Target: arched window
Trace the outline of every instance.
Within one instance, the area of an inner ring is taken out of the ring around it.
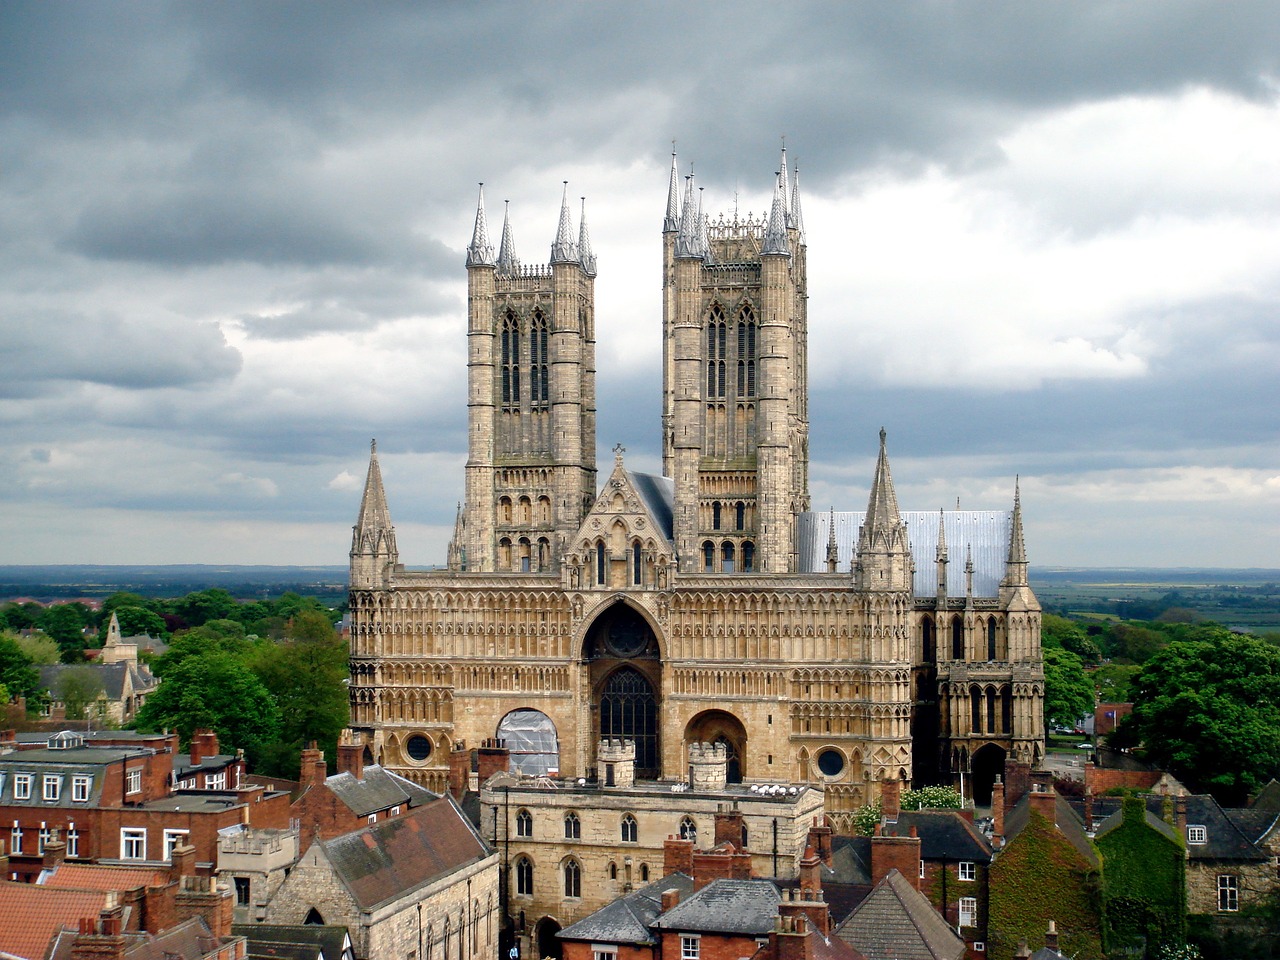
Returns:
[[[971,689],[971,732],[978,733],[982,732],[983,699],[981,690],[976,686]]]
[[[517,895],[529,896],[533,895],[534,866],[531,860],[525,856],[519,856],[515,862],[516,891]]]
[[[745,529],[745,504],[742,502],[738,502],[735,507],[735,522],[736,529],[740,531]]]
[[[988,733],[994,733],[997,729],[997,695],[994,688],[988,688],[986,695],[987,705],[987,724],[985,728]]]
[[[686,816],[681,819],[679,826],[679,835],[681,839],[690,840],[696,843],[697,835],[697,829],[694,821],[690,816]]]
[[[544,571],[548,569],[550,564],[550,546],[548,538],[540,538],[537,542],[537,570]]]
[[[727,573],[731,573],[735,572],[735,564],[736,554],[734,542],[727,541],[722,544],[721,553],[722,562],[721,567],[722,572]]]
[[[744,541],[742,545],[742,572],[747,573],[753,572],[754,566],[754,544],[750,541]]]
[[[639,586],[642,582],[642,547],[640,541],[636,539],[632,546],[632,580],[633,584]]]
[[[715,531],[721,529],[721,520],[722,506],[720,502],[714,502],[712,506],[712,527]]]
[[[755,372],[757,329],[754,313],[750,305],[744,305],[738,316],[737,334],[738,382],[738,396],[745,398],[755,396]]]
[[[610,861],[608,868],[608,878],[611,880],[616,880],[618,872],[616,862]]]
[[[512,521],[513,514],[512,507],[512,502],[509,497],[504,496],[499,499],[499,516],[502,521],[509,523]]]
[[[567,812],[564,818],[564,835],[565,839],[581,839],[581,822],[579,816],[574,812]]]
[[[304,925],[325,925],[325,921],[323,917],[315,907],[310,908],[303,921]]]
[[[646,883],[649,881],[650,877],[649,867],[647,863],[641,863],[639,871],[640,879],[642,883]]]
[[[519,323],[513,311],[508,310],[501,324],[501,401],[506,409],[517,409],[520,401],[520,348]]]
[[[521,537],[518,544],[519,552],[519,572],[531,572],[532,564],[532,549],[530,540],[525,537]]]
[[[707,399],[723,399],[726,394],[725,376],[726,370],[727,336],[727,327],[721,307],[717,304],[712,306],[707,325]]]
[[[517,837],[527,838],[532,836],[533,821],[530,812],[525,809],[521,809],[517,814],[515,819],[516,831]]]
[[[564,897],[581,898],[581,867],[574,859],[567,859],[564,863],[563,869],[564,887]]]
[[[596,583],[603,586],[606,582],[605,548],[603,542],[597,542],[596,547]]]
[[[529,336],[530,386],[531,401],[534,408],[545,408],[548,403],[549,392],[548,377],[548,335],[546,318],[541,311],[535,311],[531,324]]]
[[[993,661],[997,659],[997,625],[995,617],[988,617],[987,622],[987,661]]]
[[[962,617],[956,616],[952,620],[951,628],[952,640],[952,660],[965,660],[964,630]]]
[[[499,542],[498,559],[498,568],[501,570],[510,570],[512,562],[512,541],[508,538],[503,537]]]
[[[703,545],[703,566],[704,572],[712,572],[714,567],[715,557],[715,545],[710,541],[705,541]]]
[[[622,842],[636,843],[638,836],[638,825],[635,817],[630,814],[625,814],[621,821],[621,838]]]
[[[932,663],[935,658],[935,637],[934,624],[931,617],[925,616],[922,622],[922,660],[927,663]]]

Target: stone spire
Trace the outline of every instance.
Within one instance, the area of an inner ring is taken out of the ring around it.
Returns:
[[[804,223],[801,205],[798,162],[794,169],[794,177],[792,183],[792,188],[790,209],[791,225],[796,232],[800,243],[805,243]]]
[[[578,251],[584,273],[593,278],[596,274],[596,259],[591,246],[585,212],[585,196],[582,201],[578,247]]]
[[[572,263],[578,261],[578,253],[573,238],[570,213],[567,196],[567,181],[565,181],[558,229],[556,238],[551,248],[551,263]]]
[[[509,201],[504,201],[504,219],[500,246],[497,261],[498,272],[508,276],[519,271],[520,261],[515,252],[513,237],[509,217]]]
[[[838,545],[836,537],[836,528],[834,514],[834,507],[832,506],[829,511],[829,533],[826,556],[827,568],[827,573],[834,573],[838,571]]]
[[[115,611],[113,610],[109,624],[107,638],[104,646],[109,648],[118,646],[122,640],[121,628]]]
[[[937,586],[936,597],[940,604],[944,605],[947,593],[947,581],[948,549],[945,534],[945,512],[940,508],[939,514],[938,539],[936,553]]]
[[[781,154],[779,178],[779,191],[781,195],[785,221],[788,228],[793,228],[793,219],[790,207],[791,189],[788,170],[786,149],[784,141],[781,150]]]
[[[483,182],[479,186],[479,194],[477,210],[472,240],[467,249],[466,266],[494,266],[494,251],[488,237],[487,224],[484,205]]]
[[[447,564],[449,570],[462,571],[466,569],[466,530],[465,515],[462,504],[458,501],[455,518],[455,525],[452,538],[448,545],[447,552]]]
[[[385,586],[398,559],[394,530],[389,513],[374,440],[371,444],[370,462],[358,519],[354,527],[351,551],[351,588]]]
[[[858,551],[854,567],[855,585],[860,589],[872,591],[898,591],[909,592],[912,588],[912,562],[905,523],[900,514],[888,462],[885,429],[880,430],[880,449],[864,522],[859,532]]]
[[[1015,481],[1015,494],[1005,578],[1005,586],[1024,586],[1028,584],[1027,576],[1028,566],[1025,547],[1020,500],[1020,476]]]
[[[698,201],[699,244],[704,261],[708,264],[714,262],[712,254],[709,236],[709,218],[703,211],[703,188],[699,188]]]
[[[775,189],[769,218],[761,251],[762,255],[790,256],[790,247],[787,235],[787,220],[786,207],[783,197],[783,174],[778,174],[775,179]]]
[[[966,588],[966,607],[973,607],[973,584],[974,566],[972,556],[972,544],[966,544],[966,559],[965,566]]]
[[[697,207],[694,201],[694,178],[691,173],[686,179],[686,192],[682,206],[679,232],[675,243],[674,256],[679,259],[700,259],[702,255],[701,250],[700,225]]]
[[[679,198],[679,187],[676,154],[673,146],[668,197],[665,217],[663,223],[663,233],[673,233],[679,229],[681,216]]]

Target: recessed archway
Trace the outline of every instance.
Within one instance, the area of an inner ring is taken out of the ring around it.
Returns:
[[[542,958],[553,958],[553,960],[559,960],[563,957],[562,944],[557,935],[563,927],[551,917],[543,917],[536,925],[534,940],[538,950],[538,956]]]
[[[659,725],[661,670],[659,641],[650,622],[641,612],[624,600],[620,599],[604,609],[594,620],[583,637],[582,658],[586,665],[597,740],[614,738],[632,740],[636,743],[636,775],[643,778],[656,778],[661,772]]]
[[[971,763],[971,788],[975,806],[989,806],[992,798],[992,789],[996,776],[1003,773],[1006,754],[1004,749],[993,743],[988,743],[973,753]]]
[[[685,730],[684,739],[686,744],[696,742],[719,743],[725,745],[728,762],[727,777],[729,783],[741,783],[746,774],[747,738],[745,727],[737,717],[723,710],[707,710],[698,714],[690,720]]]

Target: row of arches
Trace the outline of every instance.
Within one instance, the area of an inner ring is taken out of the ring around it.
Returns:
[[[727,539],[717,543],[711,540],[704,541],[702,545],[702,554],[703,572],[736,573],[751,573],[754,569],[754,542],[750,540],[739,541]]]
[[[1008,639],[1000,618],[994,615],[979,616],[974,619],[972,634],[966,627],[965,618],[959,614],[952,615],[949,620],[939,617],[936,623],[933,615],[925,614],[921,622],[922,654],[923,662],[930,663],[943,659],[955,661],[1003,661],[1008,659]]]
[[[544,495],[534,500],[530,497],[523,495],[515,499],[505,495],[498,498],[497,505],[497,519],[500,524],[519,524],[524,525],[533,524],[546,525],[551,523],[551,499]]]
[[[514,540],[510,537],[505,536],[499,539],[497,563],[498,571],[530,573],[551,571],[552,565],[552,556],[550,540],[546,537],[540,537],[534,540],[528,537],[520,537]]]

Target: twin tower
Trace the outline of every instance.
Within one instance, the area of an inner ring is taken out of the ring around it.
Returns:
[[[797,571],[797,518],[809,508],[808,483],[806,252],[798,170],[788,171],[784,148],[768,215],[709,219],[691,174],[681,183],[673,153],[663,236],[662,287],[663,358],[662,429],[663,475],[671,481],[672,542],[681,572],[787,573]],[[467,250],[469,431],[466,494],[448,556],[452,570],[545,573],[557,571],[597,494],[594,261],[584,210],[574,233],[567,184],[548,264],[526,265],[517,258],[508,211],[496,253],[490,240],[482,186],[473,235]]]

